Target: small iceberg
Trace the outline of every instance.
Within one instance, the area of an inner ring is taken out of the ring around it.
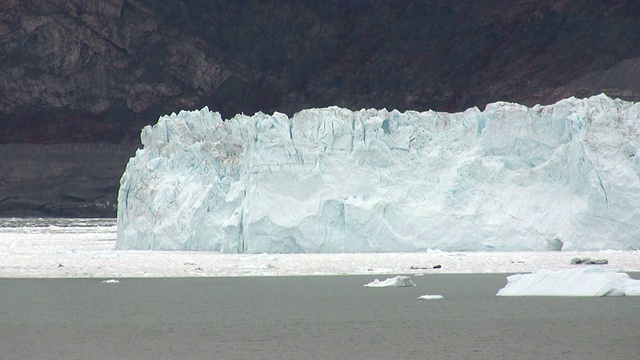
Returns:
[[[600,268],[585,267],[581,268],[555,271],[545,270],[536,271],[530,274],[518,274],[507,277],[508,284],[497,292],[496,296],[575,296],[579,297],[626,296],[640,296],[640,280],[635,280],[625,273]]]
[[[443,299],[445,298],[441,295],[423,295],[419,297],[418,296],[418,300],[436,300]]]
[[[120,281],[116,279],[111,279],[107,280],[103,280],[102,283],[119,283]]]
[[[383,287],[407,287],[416,286],[408,276],[396,276],[398,277],[389,278],[383,281],[376,279],[372,282],[364,285],[366,287],[376,287],[374,288]]]

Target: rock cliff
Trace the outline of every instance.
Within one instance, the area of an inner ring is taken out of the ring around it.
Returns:
[[[200,0],[155,1],[151,0],[0,0],[0,144],[48,144],[93,143],[124,144],[126,150],[139,143],[139,130],[163,114],[208,106],[229,117],[237,113],[281,111],[290,115],[304,108],[336,105],[352,109],[375,108],[457,111],[499,100],[512,101],[528,105],[552,103],[567,96],[584,97],[602,92],[628,100],[640,100],[640,2],[628,0],[589,1],[585,0],[499,0],[476,2],[433,0],[419,2],[402,0],[287,2]],[[0,174],[0,184],[9,184],[15,174]],[[4,192],[12,186],[0,187],[0,199],[16,195]],[[103,194],[115,201],[115,191]],[[118,187],[115,176],[108,188]]]

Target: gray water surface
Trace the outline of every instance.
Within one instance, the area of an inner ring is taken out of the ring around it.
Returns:
[[[0,359],[368,359],[637,359],[640,353],[640,297],[602,298],[516,298],[495,297],[495,292],[506,284],[505,274],[478,274],[474,275],[432,275],[412,278],[418,286],[409,288],[363,288],[376,277],[382,280],[390,276],[339,276],[305,277],[124,279],[115,284],[102,283],[100,279],[0,279]],[[419,301],[416,297],[426,294],[441,294],[446,299]]]

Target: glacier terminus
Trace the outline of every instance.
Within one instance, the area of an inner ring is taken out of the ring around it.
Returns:
[[[640,161],[637,153],[640,143],[640,104],[610,98],[603,94],[586,99],[569,98],[552,105],[531,107],[503,102],[488,104],[483,112],[475,107],[459,113],[374,110],[353,111],[336,107],[303,110],[290,117],[282,113],[239,115],[224,121],[219,114],[206,108],[161,117],[156,125],[143,128],[141,136],[143,146],[128,163],[119,188],[117,249],[198,250],[249,253],[414,252],[438,249],[446,251],[525,250],[621,250],[640,249]]]

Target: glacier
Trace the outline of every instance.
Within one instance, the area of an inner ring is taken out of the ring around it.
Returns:
[[[357,112],[337,107],[303,110],[290,117],[282,113],[239,115],[224,121],[218,113],[205,108],[161,117],[156,124],[141,131],[142,148],[131,158],[121,179],[118,200],[116,249],[193,250],[252,253],[419,252],[434,248],[446,251],[630,250],[640,248],[640,161],[637,153],[640,141],[640,104],[610,98],[603,94],[585,99],[568,98],[551,105],[528,107],[513,103],[499,102],[457,113],[363,109]]]

